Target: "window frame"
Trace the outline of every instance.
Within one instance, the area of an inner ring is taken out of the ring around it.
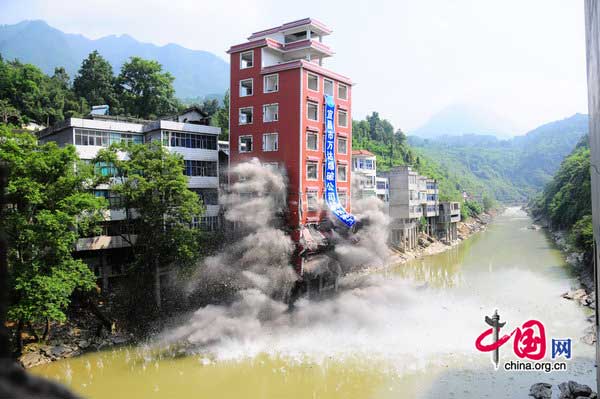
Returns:
[[[326,83],[331,83],[331,94],[328,94],[335,98],[335,83],[332,79],[324,78],[323,79],[323,93],[324,95],[328,95],[325,90],[326,86]]]
[[[254,49],[251,50],[240,52],[240,70],[245,69],[249,69],[254,67]],[[248,53],[252,54],[252,58],[251,65],[249,66],[243,66],[243,58],[244,54],[248,54]]]
[[[339,181],[342,182],[347,182],[348,180],[348,168],[346,164],[337,163],[336,175]],[[345,172],[344,179],[339,178],[340,174],[339,172],[340,168],[341,167],[345,169]]]
[[[315,92],[319,92],[320,90],[320,82],[319,75],[308,72],[307,75],[307,86],[308,90]],[[316,77],[316,80],[317,84],[316,89],[311,88],[310,85],[310,80],[311,76],[314,77]]]
[[[254,120],[253,110],[253,106],[249,106],[251,107],[240,107],[238,111],[238,125],[249,125],[253,124]],[[241,120],[242,111],[245,110],[249,110],[247,109],[251,110],[251,122],[242,123]]]
[[[319,122],[320,118],[319,107],[319,103],[317,102],[311,101],[309,100],[305,103],[307,104],[306,107],[307,111],[306,112],[306,117],[309,121],[318,122]],[[313,105],[316,107],[316,119],[311,119],[309,116],[309,106],[310,106]]]
[[[250,153],[253,151],[254,147],[253,139],[253,135],[240,135],[238,138],[238,153]],[[246,151],[242,151],[242,138],[248,138],[249,137],[251,142],[251,146],[250,150]]]
[[[309,181],[318,181],[319,179],[319,165],[318,161],[308,161],[307,160],[305,169],[306,173],[306,180]],[[315,166],[316,173],[316,177],[314,178],[309,177],[309,166]]]
[[[310,151],[319,151],[319,132],[311,131],[307,131],[306,138],[306,149]],[[316,148],[310,148],[309,145],[308,135],[315,135],[316,137]]]
[[[337,109],[337,126],[340,127],[347,128],[348,126],[348,111],[346,110],[341,109]],[[343,125],[340,123],[341,119],[340,117],[340,113],[346,114],[345,115],[345,125]]]
[[[348,155],[348,139],[345,137],[338,136],[337,139],[337,150],[338,154]],[[345,142],[345,151],[343,152],[340,151],[340,140],[346,141]]]
[[[338,190],[338,199],[341,205],[345,208],[347,207],[348,201],[348,195],[346,190],[342,191]],[[341,199],[343,197],[344,199],[343,204],[341,200]]]
[[[279,112],[279,104],[277,103],[272,103],[270,104],[263,104],[262,108],[263,110],[263,116],[262,120],[264,124],[265,123],[278,122],[279,120],[279,116],[278,118]],[[268,107],[272,107],[275,106],[277,107],[276,115],[276,119],[270,120],[268,121],[265,119],[266,115],[266,108]]]
[[[318,211],[319,209],[319,196],[318,191],[314,190],[309,190],[306,192],[307,198],[307,210],[310,211]],[[314,206],[311,206],[311,202],[310,197],[314,198]]]
[[[274,132],[270,133],[263,133],[262,150],[264,152],[277,152],[279,148],[278,143],[278,132]],[[265,145],[266,141],[265,138],[268,136],[275,136],[275,144],[274,149],[266,149]]]
[[[248,78],[244,79],[241,79],[239,82],[239,91],[238,93],[240,98],[248,97],[253,96],[255,91],[254,88],[254,83],[253,78]],[[243,82],[247,82],[250,81],[251,83],[251,94],[242,95],[242,84]]]
[[[265,94],[278,92],[279,90],[279,75],[280,74],[277,73],[273,74],[265,75],[263,78],[263,93]],[[276,85],[276,90],[267,91],[266,89],[267,87],[267,83],[266,85],[267,79],[270,77],[276,77],[276,82],[275,87]]]
[[[338,99],[344,100],[348,100],[348,85],[341,83],[338,82]],[[345,96],[342,97],[340,94],[340,90],[342,87],[345,88]]]

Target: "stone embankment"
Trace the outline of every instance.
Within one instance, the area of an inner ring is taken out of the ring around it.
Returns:
[[[487,226],[492,220],[496,213],[492,211],[488,213],[483,213],[477,216],[458,223],[458,240],[449,243],[445,243],[421,232],[419,235],[417,248],[415,250],[406,252],[395,251],[387,265],[394,265],[404,263],[413,259],[436,254],[441,253],[457,245],[462,241],[468,238],[478,232],[485,230]]]
[[[30,336],[25,335],[24,339],[26,343],[19,359],[20,364],[26,368],[33,367],[51,362],[55,360],[77,356],[89,351],[96,351],[117,345],[122,345],[133,342],[133,335],[117,331],[113,328],[111,332],[99,327],[99,323],[92,315],[79,315],[68,319],[72,321],[61,323],[53,323],[48,338],[43,342],[33,342]]]

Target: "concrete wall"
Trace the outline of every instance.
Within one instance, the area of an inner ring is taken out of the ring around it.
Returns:
[[[598,267],[600,260],[598,245],[600,238],[600,9],[596,0],[585,0],[585,18],[588,94],[589,130],[589,138],[591,153],[591,173],[592,195],[593,226],[595,241],[595,253],[596,303],[598,303],[598,295],[600,288],[598,281]],[[600,340],[600,320],[596,311],[596,331],[597,345]],[[597,368],[597,390],[600,391],[600,368]],[[596,355],[596,364],[600,363],[600,353],[597,346]]]

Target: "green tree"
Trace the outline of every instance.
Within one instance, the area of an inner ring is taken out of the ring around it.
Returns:
[[[0,117],[3,123],[6,124],[11,123],[16,124],[20,124],[20,119],[21,113],[6,99],[0,99]]]
[[[229,107],[230,95],[229,90],[227,90],[222,101],[222,105],[211,118],[211,125],[221,128],[220,140],[229,140]]]
[[[84,60],[73,83],[73,90],[76,98],[84,98],[88,105],[101,105],[105,104],[109,105],[112,113],[117,115],[120,111],[119,103],[115,89],[116,81],[112,67],[109,62],[105,59],[95,50]]]
[[[173,85],[174,78],[170,73],[162,71],[162,66],[158,62],[150,60],[145,60],[139,57],[131,57],[129,61],[123,64],[118,80],[118,87],[124,107],[125,113],[138,117],[150,119],[176,112],[179,106],[178,102],[174,96],[175,92]]]
[[[486,194],[484,194],[483,197],[483,208],[485,212],[487,212],[492,209],[496,206],[495,201],[490,195]]]
[[[45,322],[48,328],[50,320],[64,321],[66,309],[75,290],[89,291],[95,286],[95,277],[87,265],[80,260],[74,259],[71,254],[79,233],[90,230],[94,224],[100,220],[100,210],[105,204],[104,199],[98,198],[88,192],[87,185],[91,176],[88,169],[78,162],[74,146],[60,148],[54,143],[39,145],[34,136],[28,133],[13,133],[8,128],[0,126],[0,161],[8,166],[9,176],[6,199],[9,206],[3,210],[1,222],[8,239],[9,274],[11,282],[9,318],[18,322],[18,339],[20,343],[20,331],[25,323]]]
[[[133,245],[135,260],[133,274],[134,288],[136,295],[136,310],[143,314],[152,314],[152,310],[160,310],[161,302],[161,291],[160,274],[161,268],[182,267],[193,264],[198,255],[199,230],[192,227],[193,220],[202,215],[202,205],[197,195],[187,188],[188,180],[184,173],[183,159],[180,155],[170,152],[156,141],[144,144],[114,145],[100,152],[95,162],[110,166],[114,173],[111,189],[114,193],[120,196],[126,209],[127,221],[136,231],[136,240],[130,240]],[[127,155],[124,160],[117,155],[120,150]],[[142,310],[147,305],[146,312]],[[154,286],[153,290],[147,289]]]

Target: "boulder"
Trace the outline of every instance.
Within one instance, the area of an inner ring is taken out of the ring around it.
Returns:
[[[572,381],[567,381],[569,382],[564,382],[558,385],[561,392],[559,398],[562,399],[568,399],[591,398],[595,398],[598,396],[592,390],[589,386]]]
[[[48,358],[38,351],[28,352],[22,355],[19,359],[20,363],[22,364],[24,368],[28,368],[32,367],[49,362]]]
[[[531,386],[529,396],[531,396],[536,399],[551,399],[552,395],[552,385],[548,383],[536,383]]]
[[[587,297],[587,295],[586,291],[582,288],[579,289],[570,291],[563,294],[562,297],[566,299],[579,301],[583,298]]]
[[[573,381],[569,381],[568,384],[571,395],[572,396],[576,398],[581,396],[590,398],[588,397],[592,394],[592,390],[589,386],[582,384],[578,384],[577,382]]]

